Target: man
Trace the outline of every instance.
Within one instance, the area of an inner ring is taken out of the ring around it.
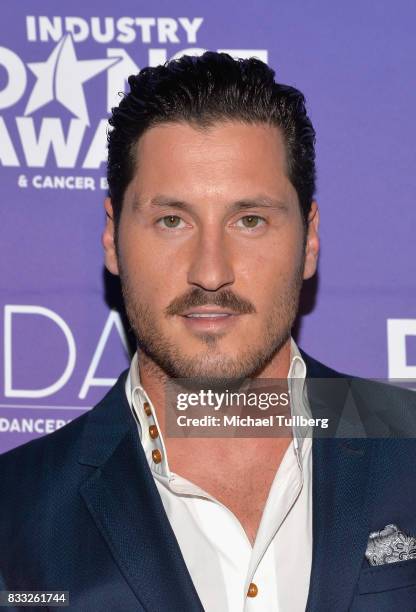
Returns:
[[[411,536],[416,534],[416,446],[413,440],[350,438],[314,439],[301,435],[295,427],[281,437],[176,438],[167,435],[166,384],[173,379],[212,381],[220,379],[286,379],[292,392],[294,380],[301,383],[301,392],[292,394],[292,415],[320,415],[321,405],[306,392],[305,378],[344,379],[299,350],[291,336],[303,280],[315,275],[318,256],[318,207],[314,199],[315,183],[314,131],[299,90],[275,83],[273,71],[257,59],[235,61],[226,54],[206,53],[201,58],[185,57],[156,68],[147,68],[129,79],[130,89],[110,118],[108,176],[110,197],[104,202],[107,218],[103,239],[106,268],[120,277],[126,310],[139,347],[129,368],[98,406],[57,432],[7,453],[1,459],[1,493],[0,570],[4,590],[67,590],[73,610],[221,611],[256,610],[269,611],[416,610],[416,558]],[[356,387],[354,400],[370,417],[410,402],[407,393],[365,385]],[[392,533],[402,542],[401,555],[375,567],[378,540],[385,544]],[[326,412],[340,423],[336,399],[331,399]]]

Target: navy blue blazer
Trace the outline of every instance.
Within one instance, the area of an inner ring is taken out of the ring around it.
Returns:
[[[64,590],[70,593],[70,610],[85,612],[95,611],[199,612],[203,609],[165,512],[144,454],[124,391],[125,371],[115,385],[96,407],[58,431],[8,452],[0,457],[0,590]],[[364,557],[369,534],[395,522],[408,535],[416,535],[416,439],[347,439],[313,439],[313,553],[307,612],[383,612],[416,610],[416,559],[371,568]],[[376,411],[405,405],[401,391],[392,389],[363,394],[365,402],[374,404]],[[341,375],[304,354],[309,377],[335,378]],[[318,414],[320,409],[312,400],[312,412]],[[292,586],[296,589],[296,571],[294,567]]]

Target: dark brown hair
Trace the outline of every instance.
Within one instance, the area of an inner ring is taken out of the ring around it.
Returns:
[[[156,67],[146,67],[137,74],[129,77],[130,92],[124,95],[118,107],[113,108],[109,123],[112,128],[108,135],[108,159],[107,174],[110,196],[112,200],[116,228],[120,217],[125,191],[134,175],[137,160],[135,154],[137,142],[143,133],[152,126],[167,122],[186,121],[205,128],[220,120],[237,120],[249,123],[269,123],[281,128],[286,148],[288,177],[297,193],[305,224],[315,191],[315,131],[305,109],[305,97],[300,91],[290,86],[276,83],[274,71],[263,62],[255,58],[245,59],[234,59],[226,53],[206,52],[200,56],[185,56]]]

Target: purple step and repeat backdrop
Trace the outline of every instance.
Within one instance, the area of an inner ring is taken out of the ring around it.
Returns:
[[[188,2],[184,1],[121,1],[106,9],[104,3],[73,0],[70,4],[39,1],[6,3],[0,24],[1,320],[0,452],[57,429],[94,405],[105,393],[128,363],[127,343],[120,316],[108,298],[100,239],[104,218],[102,204],[105,194],[106,123],[109,111],[126,87],[126,76],[147,65],[155,65],[185,53],[200,53],[205,49],[224,50],[237,57],[256,55],[276,69],[278,80],[298,86],[307,97],[309,111],[317,131],[318,199],[320,205],[322,248],[319,273],[297,332],[297,341],[306,351],[337,369],[374,378],[416,378],[416,245],[415,108],[416,5],[413,0],[344,2],[281,0]]]

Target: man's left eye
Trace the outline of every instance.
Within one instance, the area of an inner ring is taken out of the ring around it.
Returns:
[[[239,219],[238,223],[242,221],[243,227],[249,229],[253,229],[265,223],[265,219],[257,215],[247,215]]]
[[[161,225],[166,229],[175,229],[179,227],[181,222],[183,223],[183,221],[179,216],[175,215],[168,215],[158,219],[157,224]]]

